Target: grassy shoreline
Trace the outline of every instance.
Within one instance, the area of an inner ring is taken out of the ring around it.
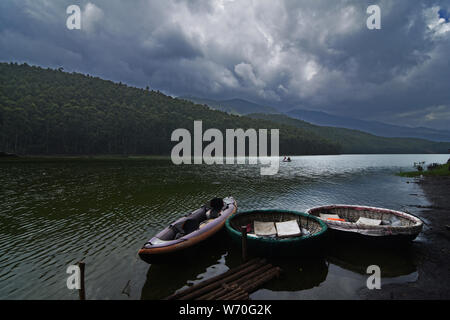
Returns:
[[[432,170],[418,171],[405,172],[401,172],[396,175],[398,175],[402,177],[410,177],[431,176],[450,176],[450,165],[448,162],[447,164],[443,164],[436,168]]]

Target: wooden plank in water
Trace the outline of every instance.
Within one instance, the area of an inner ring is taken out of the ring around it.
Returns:
[[[165,300],[174,300],[193,292],[217,281],[240,271],[259,262],[265,262],[265,259],[255,258],[245,263],[234,269],[231,269],[224,273],[220,275],[211,278],[188,288],[179,292],[173,294],[164,299]]]
[[[249,299],[249,293],[254,291],[259,287],[268,281],[280,275],[281,269],[270,264],[267,264],[265,260],[258,259],[254,259],[234,269],[229,270],[225,273],[204,281],[183,291],[176,293],[165,299],[171,300],[175,299],[182,300],[240,300]]]
[[[214,290],[203,295],[199,296],[196,297],[195,300],[211,300],[211,296],[215,297],[220,296],[220,292],[221,293],[227,292],[227,287],[230,288],[239,286],[242,283],[252,279],[264,273],[273,266],[269,264],[265,264],[260,267],[255,269],[254,271],[250,271],[250,272],[237,279],[230,282],[223,283],[220,287],[215,290]],[[232,291],[229,288],[228,291]],[[247,271],[249,270],[248,268]]]
[[[225,283],[230,282],[237,279],[246,274],[258,268],[264,264],[265,262],[260,261],[248,267],[225,278],[223,278],[207,286],[183,296],[178,299],[181,300],[190,300],[200,296],[214,289],[215,289]]]

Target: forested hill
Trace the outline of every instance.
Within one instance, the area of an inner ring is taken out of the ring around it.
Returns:
[[[37,155],[132,154],[169,155],[174,145],[170,140],[173,130],[180,128],[192,130],[194,120],[203,120],[204,131],[208,128],[217,128],[221,130],[240,128],[244,129],[253,128],[280,129],[280,154],[335,154],[340,152],[339,145],[295,126],[281,125],[270,121],[237,116],[214,110],[184,100],[174,99],[159,92],[135,88],[89,76],[42,68],[16,64],[0,63],[0,151],[20,154]]]
[[[301,120],[291,118],[284,115],[252,114],[248,116],[257,119],[269,119],[280,124],[294,126],[301,128],[325,139],[329,139],[340,144],[342,148],[342,153],[351,154],[365,154],[408,153],[412,154],[417,153],[447,153],[450,148],[450,142],[437,142],[414,138],[389,138],[377,136],[361,131],[349,129],[333,127],[317,126]]]

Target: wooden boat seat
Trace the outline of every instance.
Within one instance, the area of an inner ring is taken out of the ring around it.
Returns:
[[[290,220],[292,221],[278,222],[276,224],[277,236],[281,238],[302,236],[302,233],[296,220]]]
[[[258,236],[275,236],[277,235],[277,231],[274,222],[266,222],[254,221],[254,233]]]
[[[382,221],[382,220],[373,219],[362,217],[361,217],[357,220],[356,224],[360,225],[364,225],[375,226],[381,225]]]
[[[293,237],[297,237],[302,235],[302,231],[301,231],[299,226],[297,220],[289,220],[291,221],[277,222],[268,222],[254,221],[254,235],[261,237],[273,237],[275,236],[281,238]]]

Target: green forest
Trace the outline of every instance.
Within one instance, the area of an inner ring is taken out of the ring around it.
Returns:
[[[341,152],[340,145],[303,129],[288,125],[282,125],[263,119],[255,119],[232,115],[184,100],[176,99],[156,91],[131,87],[121,83],[116,83],[87,75],[64,72],[62,68],[55,70],[15,63],[0,63],[0,151],[22,155],[169,155],[176,142],[171,142],[172,131],[181,127],[192,131],[194,120],[203,120],[203,129],[216,128],[221,130],[242,128],[267,129],[280,129],[280,154],[315,155],[313,154],[337,154]]]
[[[56,70],[14,63],[0,63],[0,151],[22,155],[169,155],[176,142],[171,142],[171,134],[175,129],[186,128],[192,132],[194,120],[203,120],[203,129],[216,128],[221,130],[242,128],[243,129],[280,129],[280,154],[305,155],[350,153],[447,153],[450,148],[450,143],[438,143],[420,139],[398,138],[385,138],[354,130],[339,128],[318,126],[282,115],[253,114],[246,116],[234,115],[212,109],[204,105],[198,105],[186,100],[173,98],[158,91],[131,87],[121,83],[116,83],[87,75],[64,72],[62,68]]]

